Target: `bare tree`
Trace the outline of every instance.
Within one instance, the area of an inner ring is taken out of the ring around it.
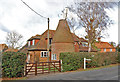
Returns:
[[[72,32],[75,34],[75,32],[79,27],[78,25],[77,27],[77,22],[73,15],[73,13],[69,13],[68,15],[68,11],[69,11],[67,7],[63,10],[62,9],[62,14],[60,15],[63,15],[63,19],[64,17],[67,21],[71,31]]]
[[[75,31],[80,28],[78,27],[80,26],[75,25],[77,24],[77,21],[72,17],[68,19],[67,20],[67,21],[70,27],[70,29],[75,35]]]
[[[21,38],[22,40],[23,36],[15,31],[11,31],[13,32],[8,32],[7,34],[6,41],[8,44],[9,48],[16,49],[16,48],[20,48],[22,45]]]
[[[79,24],[79,28],[80,26],[83,27],[84,27],[87,34],[86,36],[88,40],[89,47],[88,51],[90,52],[91,51],[91,47],[92,45],[98,37],[101,37],[101,33],[107,29],[108,29],[108,28],[112,23],[113,25],[113,22],[109,17],[107,14],[106,10],[104,9],[108,9],[113,8],[115,3],[111,2],[75,2],[74,4],[69,7],[70,12],[72,12],[77,15],[78,19],[77,20]]]

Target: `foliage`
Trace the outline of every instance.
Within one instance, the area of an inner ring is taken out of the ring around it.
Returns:
[[[117,60],[119,64],[120,62],[120,52],[118,52],[118,55]]]
[[[116,64],[118,61],[118,54],[114,52],[113,53],[109,52],[111,53],[98,53],[100,52],[96,53],[92,52],[91,53],[85,52],[65,52],[67,53],[62,53],[60,54],[60,58],[62,61],[63,71],[69,71],[76,70],[80,68],[83,68],[83,62],[84,58],[90,59],[93,61],[88,61],[87,64],[88,67],[97,67],[104,66],[112,64]]]
[[[18,52],[4,52],[2,55],[2,77],[6,77],[10,78],[15,77],[22,77],[24,74],[24,66],[26,58],[26,55],[22,53]]]

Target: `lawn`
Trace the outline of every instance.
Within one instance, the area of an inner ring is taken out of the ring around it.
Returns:
[[[49,70],[49,68],[47,67],[45,68],[43,69],[45,70]],[[42,69],[42,66],[40,66],[36,68],[41,69]],[[50,71],[53,71],[55,70],[53,70],[54,68],[51,68],[50,67]],[[56,68],[55,69],[56,72],[57,70],[58,71]]]

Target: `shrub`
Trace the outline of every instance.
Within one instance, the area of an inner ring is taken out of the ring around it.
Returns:
[[[117,61],[119,64],[120,62],[120,52],[118,52]]]
[[[91,52],[92,53],[84,52],[68,52],[64,53],[60,53],[60,59],[61,59],[63,63],[62,62],[63,70],[64,71],[69,71],[76,70],[80,68],[83,68],[83,62],[84,58],[91,59],[92,61],[87,62],[87,67],[97,67],[104,66],[117,63],[118,55],[118,54],[114,52],[109,52],[111,53],[107,52],[109,53],[98,53],[100,52],[95,53]]]
[[[4,52],[2,55],[2,77],[10,77],[8,78],[17,77],[22,77],[24,74],[24,66],[26,58],[26,55],[22,53],[18,52]]]

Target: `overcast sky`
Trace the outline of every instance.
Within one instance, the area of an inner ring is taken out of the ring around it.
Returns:
[[[0,0],[0,44],[3,43],[5,43],[5,38],[7,34],[7,32],[13,31],[13,30],[18,32],[19,33],[23,35],[24,39],[24,44],[26,43],[27,39],[28,39],[32,36],[36,35],[37,34],[42,34],[46,29],[47,31],[47,20],[37,15],[21,2],[21,0]],[[59,19],[61,19],[64,17],[61,15],[61,11],[68,5],[73,3],[73,0],[22,0],[24,1],[36,11],[42,15],[50,18],[50,29],[55,30],[57,26]],[[101,40],[104,41],[109,41],[107,42],[113,41],[117,43],[118,43],[118,9],[117,7],[112,10],[108,11],[109,16],[115,21],[115,24],[110,27],[107,32],[109,35],[109,37]],[[80,36],[84,35],[83,29],[80,29],[75,33]]]

